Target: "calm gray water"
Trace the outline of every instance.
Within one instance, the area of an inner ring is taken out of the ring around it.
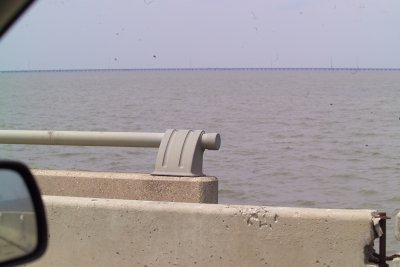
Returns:
[[[220,151],[205,151],[205,174],[217,176],[220,181],[220,202],[250,204],[312,207],[377,208],[391,212],[400,207],[399,181],[400,161],[400,76],[398,72],[259,71],[121,71],[117,72],[76,72],[0,73],[0,129],[20,129],[163,132],[169,128],[185,129],[189,128],[221,133],[223,144]],[[0,145],[0,158],[21,159],[34,168],[53,168],[86,170],[152,172],[157,149],[4,145]]]
[[[220,203],[336,208],[368,208],[386,211],[392,216],[400,206],[400,160],[400,72],[268,71],[123,71],[107,72],[94,72],[0,73],[0,129],[120,131],[165,132],[167,128],[188,129],[203,129],[209,132],[221,132],[223,144],[220,151],[205,151],[204,172],[218,177],[220,182]],[[132,172],[152,172],[155,161],[157,149],[9,145],[0,145],[0,158],[19,159],[36,168]]]

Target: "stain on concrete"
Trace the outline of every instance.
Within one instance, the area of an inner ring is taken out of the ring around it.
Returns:
[[[275,214],[274,218],[274,222],[277,223],[278,221],[278,216],[279,218],[278,214]]]

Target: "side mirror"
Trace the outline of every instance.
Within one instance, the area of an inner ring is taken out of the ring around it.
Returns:
[[[42,255],[46,249],[47,245],[47,226],[44,208],[39,189],[29,169],[21,163],[8,161],[0,161],[0,266],[7,266],[25,263],[36,259]]]

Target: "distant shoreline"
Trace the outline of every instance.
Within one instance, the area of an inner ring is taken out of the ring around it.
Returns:
[[[139,71],[143,72],[160,71],[333,71],[331,72],[340,71],[354,71],[352,72],[361,71],[400,71],[400,68],[143,68],[139,69],[70,69],[48,70],[45,69],[41,70],[1,70],[0,73],[21,73],[44,72],[106,72],[129,71]]]

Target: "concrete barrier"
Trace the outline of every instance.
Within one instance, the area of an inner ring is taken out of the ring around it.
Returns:
[[[182,177],[160,176],[154,176],[147,174],[125,173],[103,172],[74,171],[58,170],[42,170],[34,169],[32,172],[36,179],[43,194],[48,195],[84,197],[118,199],[164,201],[198,203],[218,203],[218,180],[214,177]]]
[[[245,206],[139,201],[131,200],[44,196],[50,231],[49,247],[44,257],[29,266],[205,266],[314,266],[335,267],[376,266],[367,263],[374,237],[372,222],[373,210],[343,210]]]

